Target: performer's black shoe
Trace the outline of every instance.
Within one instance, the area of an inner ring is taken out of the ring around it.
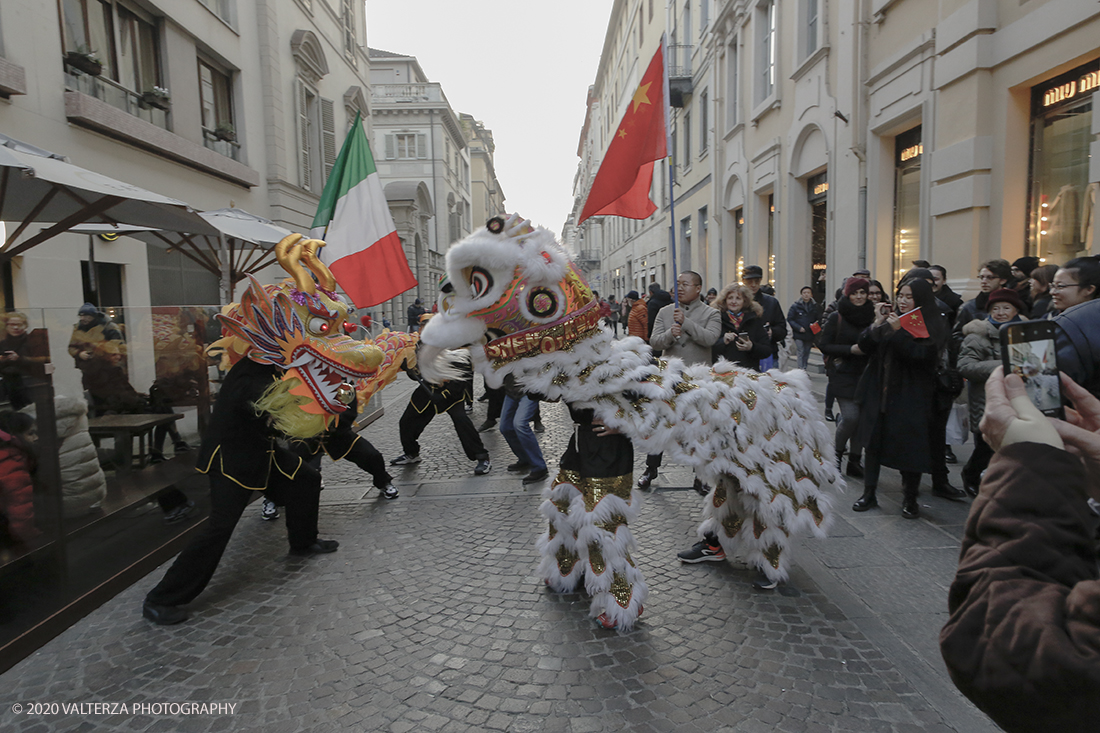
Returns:
[[[290,554],[297,556],[307,556],[317,554],[324,554],[336,552],[339,546],[338,540],[331,540],[317,539],[314,543],[302,548],[290,548]]]
[[[535,433],[542,433],[546,430],[540,418],[535,418],[533,422],[533,426],[532,428]]]
[[[390,465],[410,465],[418,463],[422,460],[418,455],[412,455],[404,454],[390,461]]]
[[[189,615],[186,609],[176,606],[154,604],[146,600],[143,605],[142,613],[145,618],[158,625],[172,625],[180,623],[188,619]]]
[[[647,468],[646,470],[639,479],[637,483],[637,488],[644,490],[649,490],[653,480],[658,476],[658,472],[656,468]]]
[[[382,497],[388,499],[395,499],[399,497],[399,490],[391,483],[379,488],[379,490]]]
[[[919,506],[916,497],[904,497],[902,504],[902,517],[909,519],[914,519],[919,518],[920,514]]]
[[[176,523],[185,520],[191,513],[195,505],[193,500],[188,499],[185,503],[176,507],[165,514],[164,522],[170,524]]]
[[[485,420],[478,428],[478,432],[486,432],[495,428],[497,424],[497,420],[489,418]]]
[[[771,580],[762,572],[758,572],[757,578],[753,581],[753,587],[758,590],[773,590],[777,588],[779,584],[779,580]]]
[[[693,488],[698,495],[705,496],[709,495],[710,489],[709,485],[705,484],[699,479],[695,477],[693,484]]]
[[[835,418],[834,413],[830,410],[825,410],[825,420],[829,422],[835,422]]]
[[[946,463],[953,464],[957,464],[957,458],[953,452],[953,448],[949,445],[945,445],[944,454]]]
[[[491,469],[491,461],[487,458],[478,460],[474,470],[474,475],[484,475],[489,473]]]

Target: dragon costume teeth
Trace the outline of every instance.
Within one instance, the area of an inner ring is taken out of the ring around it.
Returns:
[[[835,464],[833,443],[804,372],[755,372],[721,361],[713,367],[684,365],[678,358],[654,360],[647,344],[635,337],[616,339],[600,325],[592,291],[551,232],[513,215],[491,220],[488,226],[452,246],[446,257],[448,277],[455,288],[444,309],[422,330],[419,366],[426,379],[438,382],[448,377],[445,352],[471,343],[472,362],[490,386],[500,385],[508,373],[529,390],[594,411],[597,418],[630,437],[638,448],[692,466],[701,480],[714,487],[704,502],[700,538],[707,530],[716,533],[728,555],[739,555],[776,581],[787,579],[791,533],[825,536],[832,517],[831,489],[842,484]],[[543,511],[551,526],[538,543],[543,559],[539,571],[550,586],[559,589],[575,581],[583,566],[579,560],[595,546],[615,583],[618,597],[645,597],[644,582],[630,557],[627,542],[613,542],[592,530],[605,496],[586,496],[584,502],[566,501],[557,481],[546,493]],[[624,524],[635,515],[641,498],[633,491],[628,502],[617,496]],[[625,607],[594,609],[611,613],[627,628],[635,619],[632,602]],[[583,551],[576,547],[582,535],[596,538]]]

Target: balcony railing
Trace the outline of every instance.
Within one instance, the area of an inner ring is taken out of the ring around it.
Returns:
[[[413,84],[388,84],[372,85],[371,90],[372,99],[384,103],[443,102],[447,101],[441,87],[438,83],[417,83]]]
[[[128,90],[112,80],[99,76],[82,73],[67,67],[65,74],[66,88],[86,94],[165,130],[169,130],[167,110],[147,104],[142,94]]]
[[[601,254],[599,250],[581,250],[578,258],[580,261],[593,262],[599,262],[601,259]]]
[[[678,44],[668,46],[669,60],[668,59],[669,78],[688,77],[692,77],[692,60],[693,46],[690,44]]]
[[[205,147],[238,162],[241,162],[240,143],[234,140],[227,140],[219,138],[216,132],[203,127],[203,143]]]

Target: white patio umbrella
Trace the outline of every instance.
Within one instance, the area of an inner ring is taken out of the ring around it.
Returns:
[[[219,231],[184,202],[164,196],[71,164],[63,157],[0,134],[0,221],[19,222],[10,232],[0,252],[0,262],[4,262],[82,222],[119,223],[168,231],[217,236]],[[32,222],[54,223],[30,238],[12,246]]]
[[[124,225],[84,224],[71,227],[69,231],[92,234],[115,233],[121,235],[131,236],[147,243],[176,250],[220,278],[223,303],[228,302],[237,283],[248,275],[254,274],[275,262],[274,245],[293,232],[264,218],[236,208],[229,208],[202,212],[197,215],[215,229],[215,234],[196,234]]]

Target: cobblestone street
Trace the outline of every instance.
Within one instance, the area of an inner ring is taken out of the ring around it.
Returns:
[[[868,731],[985,733],[997,729],[953,689],[939,656],[936,635],[946,616],[946,598],[968,505],[929,498],[926,476],[921,521],[901,519],[899,475],[885,469],[879,509],[859,516],[850,510],[855,488],[837,498],[837,521],[829,539],[798,544],[791,581],[772,593],[752,589],[753,572],[736,563],[679,564],[674,554],[692,543],[701,504],[686,468],[666,465],[633,528],[639,546],[635,557],[651,588],[644,615],[634,631],[624,634],[601,629],[589,618],[586,597],[547,593],[535,573],[539,494],[504,469],[514,459],[497,431],[484,434],[495,466],[487,477],[475,477],[446,416],[431,423],[422,440],[422,464],[394,471],[402,497],[386,502],[352,464],[325,464],[321,535],[341,541],[339,553],[302,559],[288,556],[283,523],[260,521],[258,504],[249,507],[209,588],[190,606],[194,618],[177,627],[155,627],[141,617],[141,599],[166,570],[162,566],[0,677],[0,729],[8,731],[475,731]],[[232,715],[27,713],[34,703],[184,703],[233,703]],[[385,392],[386,415],[363,432],[389,459],[401,453],[396,426],[414,384],[402,378]],[[565,447],[571,427],[563,404],[544,405],[543,451],[552,467]],[[484,420],[486,403],[476,403],[474,423]],[[814,374],[815,389],[823,390],[824,378]]]

